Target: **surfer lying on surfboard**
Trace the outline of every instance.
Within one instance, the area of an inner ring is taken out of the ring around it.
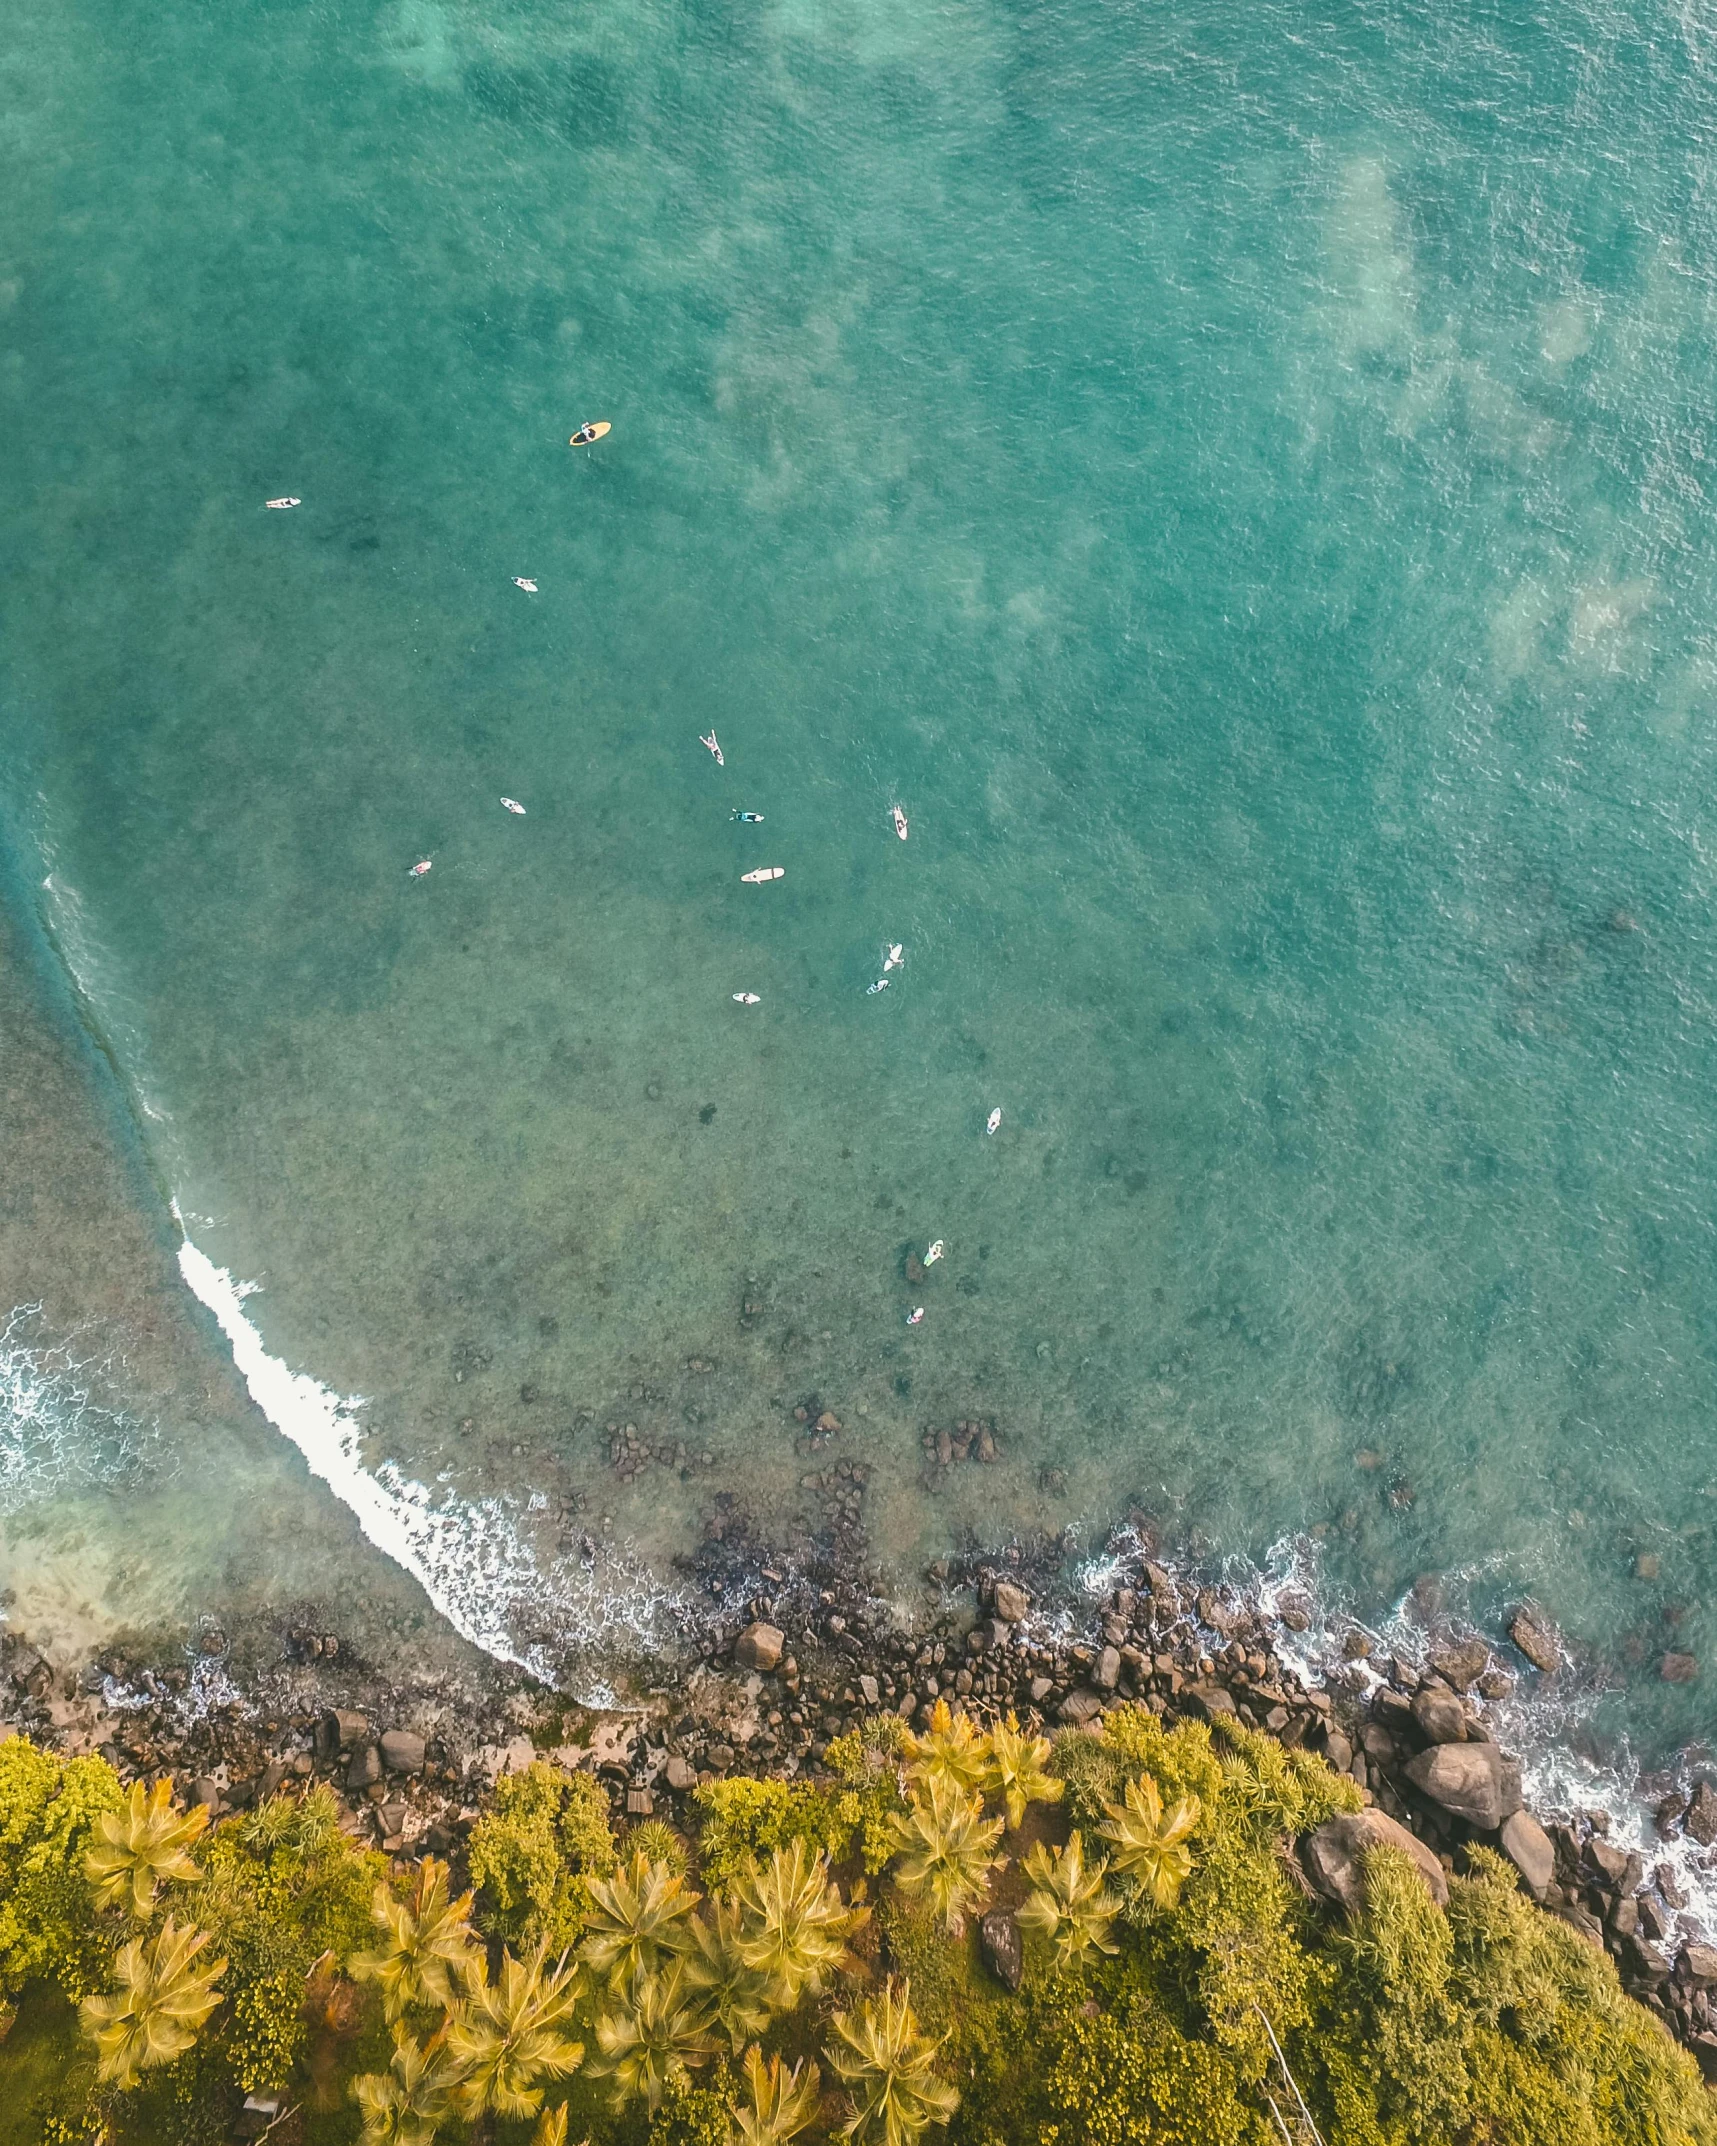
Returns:
[[[909,827],[907,817],[902,807],[896,802],[891,808],[894,826],[899,839],[907,841],[909,833]]]

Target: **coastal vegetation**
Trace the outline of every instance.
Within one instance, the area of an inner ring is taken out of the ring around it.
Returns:
[[[1717,2146],[1717,2118],[1693,2060],[1623,1988],[1603,1951],[1528,1898],[1511,1863],[1474,1841],[1440,1887],[1397,1845],[1368,1846],[1351,1910],[1318,1899],[1302,1879],[1296,1843],[1363,1804],[1353,1780],[1238,1723],[1166,1725],[1144,1706],[1116,1705],[1097,1728],[1039,1736],[1005,1718],[986,1727],[940,1704],[919,1735],[885,1714],[833,1742],[815,1781],[729,1778],[693,1790],[683,1832],[654,1817],[618,1826],[596,1775],[537,1763],[501,1780],[454,1858],[390,1859],[359,1844],[355,1821],[325,1785],[295,1785],[211,1825],[160,1782],[125,1787],[102,1758],[61,1759],[19,1736],[0,1750],[0,2146],[196,2146],[263,2134],[291,2146],[768,2146],[845,2139],[862,2146],[1311,2146]]]

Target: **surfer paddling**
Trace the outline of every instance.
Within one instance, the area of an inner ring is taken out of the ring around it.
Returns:
[[[534,579],[514,576],[512,579],[515,586],[523,591],[533,594],[538,593],[538,584]]]
[[[265,506],[270,510],[279,511],[292,509],[302,504],[302,500],[298,497],[292,496],[282,496],[265,501]]]
[[[915,1308],[907,1315],[906,1324],[910,1327],[915,1327],[922,1322],[925,1316],[925,1309],[922,1305]]]
[[[992,1136],[998,1131],[1003,1119],[1003,1113],[1000,1107],[996,1107],[991,1112],[986,1123],[985,1131],[987,1136]]]
[[[502,797],[499,802],[509,813],[518,816],[526,816],[526,808],[519,802],[509,797]]]
[[[713,727],[708,735],[700,734],[699,740],[710,752],[719,766],[725,766],[725,759]]]
[[[761,813],[735,810],[730,817],[737,822],[750,825],[763,824],[765,816]]]
[[[741,883],[760,885],[784,878],[784,867],[765,867],[756,869],[741,875]]]
[[[909,824],[906,814],[899,803],[894,803],[891,808],[893,822],[898,838],[903,842],[907,840],[909,835]]]
[[[885,975],[867,987],[867,995],[875,995],[889,988],[889,978]]]
[[[424,859],[410,867],[408,876],[418,879],[428,874],[432,868],[432,861]]]
[[[747,1007],[755,1006],[761,1002],[759,995],[751,992],[737,992],[731,995],[734,1002]]]
[[[929,1246],[923,1260],[923,1264],[927,1267],[936,1264],[945,1254],[945,1245],[943,1240],[937,1239]]]

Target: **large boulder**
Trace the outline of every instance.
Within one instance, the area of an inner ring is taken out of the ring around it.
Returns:
[[[1696,1784],[1686,1810],[1683,1823],[1687,1833],[1702,1846],[1709,1847],[1717,1842],[1717,1795],[1708,1782],[1702,1780]]]
[[[984,1959],[999,1981],[1011,1992],[1019,1992],[1023,1975],[1023,1945],[1013,1914],[1000,1910],[984,1915],[978,1927]]]
[[[1474,1639],[1457,1645],[1450,1645],[1433,1651],[1430,1658],[1430,1667],[1457,1691],[1467,1691],[1485,1672],[1489,1663],[1489,1649],[1482,1640]]]
[[[1435,1855],[1402,1825],[1375,1808],[1331,1818],[1302,1839],[1300,1861],[1316,1891],[1355,1915],[1364,1905],[1364,1854],[1374,1846],[1399,1848],[1409,1856],[1438,1906],[1446,1906],[1449,1897],[1447,1877]]]
[[[331,1752],[350,1751],[369,1739],[368,1719],[362,1712],[331,1707],[323,1714],[321,1727],[324,1749]]]
[[[1553,1626],[1535,1604],[1527,1603],[1516,1610],[1509,1624],[1510,1636],[1517,1648],[1534,1667],[1547,1674],[1560,1668],[1563,1658],[1560,1641]]]
[[[1414,1759],[1404,1769],[1407,1779],[1433,1803],[1482,1831],[1494,1831],[1522,1805],[1518,1765],[1505,1759],[1495,1744],[1464,1743],[1434,1745]]]
[[[994,1610],[997,1618],[1010,1625],[1022,1622],[1030,1610],[1030,1598],[1025,1591],[1014,1583],[1006,1580],[998,1580],[995,1585],[994,1598]]]
[[[409,1776],[420,1774],[425,1766],[426,1750],[424,1738],[414,1732],[396,1727],[385,1731],[379,1741],[379,1754],[384,1768],[391,1773]]]
[[[773,1672],[782,1657],[785,1635],[780,1629],[766,1622],[757,1621],[740,1633],[734,1644],[734,1660],[741,1669],[767,1674]]]
[[[1061,1703],[1058,1712],[1061,1719],[1072,1726],[1081,1727],[1094,1720],[1104,1712],[1104,1700],[1097,1692],[1084,1688],[1079,1688],[1070,1692]]]
[[[1411,1706],[1412,1720],[1427,1744],[1454,1744],[1467,1739],[1467,1716],[1460,1699],[1450,1690],[1429,1686],[1416,1695]]]
[[[1501,1848],[1516,1868],[1533,1899],[1542,1904],[1555,1875],[1555,1848],[1547,1833],[1530,1813],[1520,1810],[1508,1817],[1501,1829]]]

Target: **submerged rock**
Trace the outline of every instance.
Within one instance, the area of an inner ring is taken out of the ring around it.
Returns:
[[[1558,1636],[1546,1617],[1535,1605],[1528,1603],[1517,1609],[1509,1622],[1509,1634],[1515,1645],[1531,1664],[1545,1674],[1553,1673],[1562,1665],[1563,1655]]]

